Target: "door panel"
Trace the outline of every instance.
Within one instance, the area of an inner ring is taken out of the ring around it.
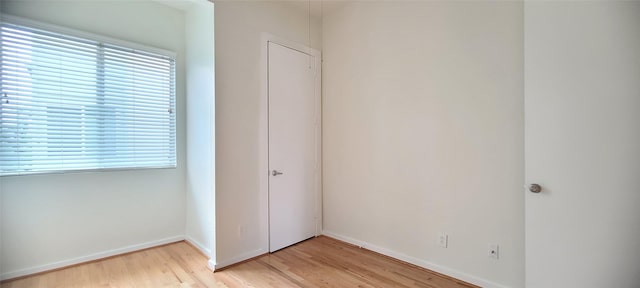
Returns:
[[[568,287],[638,287],[640,283],[640,174],[640,2],[623,2],[549,1],[545,2],[526,2],[525,7],[525,177],[528,184],[537,183],[543,187],[541,194],[525,192],[526,288]]]
[[[269,193],[269,208],[270,252],[274,251],[314,236],[315,232],[316,199],[315,194],[317,166],[316,155],[316,124],[315,71],[315,59],[307,54],[270,42],[268,48],[268,54],[269,144],[269,164],[270,168]],[[274,175],[274,170],[282,174]]]

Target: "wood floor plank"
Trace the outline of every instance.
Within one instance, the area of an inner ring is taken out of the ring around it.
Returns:
[[[3,282],[0,288],[81,287],[179,287],[198,288],[202,287],[227,288],[253,287],[257,288],[298,287],[304,288],[353,287],[371,288],[380,287],[469,288],[477,286],[357,247],[331,238],[321,236],[292,246],[213,273],[207,267],[207,258],[186,242],[179,242],[71,267],[55,271]]]

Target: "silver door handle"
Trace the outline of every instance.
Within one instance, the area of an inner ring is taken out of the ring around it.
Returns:
[[[536,183],[529,185],[529,191],[533,193],[540,193],[542,191],[542,187],[538,184],[534,184]]]
[[[283,174],[283,173],[276,170],[273,170],[272,172],[272,176],[275,176]]]

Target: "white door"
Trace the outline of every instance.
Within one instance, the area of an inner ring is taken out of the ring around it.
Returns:
[[[316,68],[315,57],[299,51],[270,42],[268,46],[268,68],[269,166],[270,170],[269,185],[269,251],[273,252],[316,235],[316,189],[318,168],[317,149],[318,137],[318,125],[317,100],[315,92]]]
[[[625,288],[640,287],[640,2],[582,1],[541,1],[525,3],[525,171],[527,184],[538,183],[542,188],[540,193],[525,192],[526,288],[597,288],[608,287]]]

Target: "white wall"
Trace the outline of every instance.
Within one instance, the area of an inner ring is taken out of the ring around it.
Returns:
[[[350,3],[323,18],[323,221],[326,234],[487,287],[522,287],[524,283],[523,191],[523,5],[517,2],[395,1]],[[488,243],[500,244],[500,260],[490,259],[487,255]],[[436,242],[438,232],[449,233],[449,248],[440,248]]]
[[[308,12],[288,3],[273,1],[217,1],[215,5],[216,63],[216,226],[217,268],[266,252],[268,248],[268,237],[266,223],[266,209],[260,200],[267,196],[261,194],[260,175],[266,175],[267,169],[261,170],[260,151],[266,143],[260,143],[260,116],[265,114],[260,110],[261,100],[261,33],[266,32],[285,39],[309,46]],[[311,48],[320,48],[320,25],[318,19],[313,19],[311,26]],[[239,232],[239,226],[246,227],[246,232],[241,236]]]
[[[185,236],[187,240],[214,259],[215,245],[215,204],[214,200],[215,192],[215,154],[214,91],[215,87],[214,62],[214,12],[212,3],[203,0],[194,3],[187,8],[185,16],[186,60],[187,128],[187,154],[186,227]]]
[[[183,239],[185,223],[185,145],[184,48],[184,14],[180,11],[153,2],[98,1],[2,1],[2,12],[121,39],[177,52],[178,162],[177,169],[148,170],[90,173],[56,174],[0,178],[1,216],[0,230],[2,235],[1,252],[2,278],[13,277],[141,247]]]

